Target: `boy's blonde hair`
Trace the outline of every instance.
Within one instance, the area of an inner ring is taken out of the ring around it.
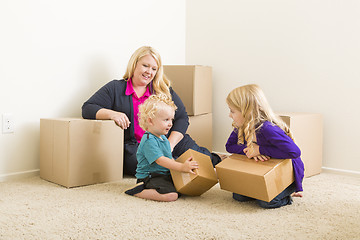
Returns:
[[[155,60],[158,66],[158,68],[156,74],[154,78],[150,84],[152,84],[152,90],[153,90],[155,94],[164,94],[171,98],[170,89],[171,83],[169,79],[164,75],[163,71],[163,67],[160,55],[155,49],[149,46],[143,46],[136,50],[132,55],[128,63],[128,65],[125,73],[123,77],[126,81],[133,77],[136,66],[136,65],[141,58],[147,55],[148,55],[152,56]]]
[[[233,122],[233,127],[238,130],[238,143],[242,144],[246,141],[248,147],[252,144],[256,138],[256,132],[262,125],[266,120],[280,127],[289,137],[293,139],[292,135],[289,128],[285,123],[279,116],[274,113],[267,100],[263,92],[259,86],[255,84],[249,84],[237,88],[231,91],[228,95],[226,99],[227,104],[232,107],[240,111],[244,118],[244,123],[241,127],[237,127]]]
[[[175,111],[177,108],[174,102],[166,95],[162,94],[158,94],[156,95],[152,95],[147,99],[144,102],[144,103],[139,106],[139,123],[140,127],[146,131],[148,128],[149,124],[147,120],[150,118],[150,119],[154,119],[155,118],[158,111],[165,108],[167,106],[171,108]]]

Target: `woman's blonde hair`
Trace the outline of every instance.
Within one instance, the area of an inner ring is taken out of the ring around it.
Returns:
[[[256,137],[256,131],[261,128],[263,123],[266,121],[268,121],[280,127],[289,137],[293,139],[292,135],[289,128],[279,116],[274,113],[267,100],[263,92],[259,86],[255,84],[249,84],[237,88],[231,91],[228,95],[226,99],[227,104],[232,107],[239,111],[243,115],[244,119],[244,124],[238,128],[233,122],[233,127],[237,129],[238,133],[238,143],[243,145],[245,140],[249,147],[255,141]]]
[[[139,123],[140,127],[146,131],[147,129],[148,131],[148,118],[153,119],[155,118],[158,111],[165,108],[165,107],[169,107],[175,111],[176,111],[177,108],[174,102],[166,95],[162,94],[158,94],[156,95],[152,95],[147,99],[144,102],[144,103],[139,106]]]
[[[148,55],[152,56],[155,60],[158,66],[158,68],[156,74],[154,78],[150,84],[152,84],[152,90],[156,94],[164,94],[171,98],[170,89],[171,83],[169,79],[164,75],[163,70],[163,66],[161,60],[160,54],[153,48],[149,46],[143,46],[136,50],[132,55],[128,63],[128,65],[125,73],[123,77],[126,81],[133,77],[136,66],[136,65],[141,58],[147,55]]]

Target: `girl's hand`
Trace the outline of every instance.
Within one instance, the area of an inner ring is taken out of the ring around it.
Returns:
[[[254,157],[255,162],[256,161],[263,161],[261,162],[266,161],[270,159],[270,157],[265,155],[260,155],[256,157]]]
[[[259,146],[257,144],[253,143],[251,146],[247,147],[243,150],[247,157],[250,158],[256,157],[260,155],[261,155],[259,151]]]
[[[198,163],[196,161],[192,161],[192,157],[189,157],[183,164],[183,166],[182,171],[184,172],[193,173],[191,174],[196,174],[193,170],[193,169],[197,169],[198,167]]]
[[[123,129],[127,129],[130,125],[130,122],[126,114],[121,112],[114,112],[114,114],[112,115],[110,119],[114,121],[117,125]]]
[[[244,152],[248,158],[254,158],[255,161],[266,161],[270,159],[270,157],[265,155],[261,155],[259,149],[259,145],[258,145],[254,143],[251,146],[244,149]]]

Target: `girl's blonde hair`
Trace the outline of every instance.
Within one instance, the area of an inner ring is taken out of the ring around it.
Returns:
[[[158,111],[167,107],[169,107],[175,111],[177,108],[174,102],[166,95],[162,94],[158,94],[156,95],[152,95],[147,99],[144,102],[144,103],[139,106],[139,123],[140,127],[146,131],[148,128],[148,118],[153,119],[155,118]]]
[[[160,54],[153,48],[149,46],[143,46],[136,50],[132,55],[128,63],[128,65],[125,73],[123,77],[126,81],[133,77],[136,66],[136,65],[141,58],[147,55],[148,55],[152,56],[155,60],[158,66],[157,72],[154,78],[150,84],[152,85],[152,89],[153,93],[158,94],[164,94],[171,98],[170,89],[171,83],[169,79],[164,75],[163,70],[163,66],[161,60]]]
[[[237,129],[238,133],[238,143],[243,145],[245,140],[249,147],[255,141],[256,137],[256,131],[261,128],[263,123],[266,121],[268,121],[280,127],[289,137],[293,139],[292,135],[289,128],[285,123],[279,116],[274,113],[267,100],[263,92],[259,86],[255,84],[249,84],[237,88],[231,91],[228,95],[226,99],[227,104],[232,107],[241,112],[244,118],[244,124],[238,128],[233,122],[233,127]]]

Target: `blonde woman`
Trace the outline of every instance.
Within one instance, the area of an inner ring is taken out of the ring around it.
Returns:
[[[137,163],[136,153],[138,145],[145,131],[140,127],[138,117],[139,107],[151,94],[163,94],[171,97],[177,107],[174,119],[174,123],[167,136],[171,146],[172,154],[175,159],[190,148],[210,156],[214,165],[221,161],[219,156],[202,147],[198,146],[194,140],[186,133],[189,124],[188,117],[184,105],[179,97],[171,87],[170,82],[163,73],[163,67],[160,55],[156,50],[148,46],[143,46],[136,50],[131,57],[128,63],[127,69],[122,80],[114,80],[109,82],[100,89],[83,104],[82,109],[82,114],[83,118],[88,119],[113,120],[120,127],[124,129],[124,174],[131,175],[135,175]]]
[[[151,95],[139,108],[139,113],[140,126],[147,131],[143,136],[137,151],[137,156],[138,162],[136,172],[136,176],[138,184],[125,192],[126,194],[145,199],[160,201],[174,201],[178,199],[178,194],[174,186],[169,169],[195,174],[192,170],[198,168],[198,164],[190,158],[183,163],[176,162],[172,157],[170,144],[165,135],[170,131],[175,114],[176,106],[167,95]]]
[[[226,150],[230,153],[245,154],[248,158],[252,158],[256,161],[266,161],[270,158],[287,159],[292,159],[295,179],[294,183],[292,184],[270,202],[265,202],[260,200],[256,200],[259,205],[264,208],[276,208],[293,203],[291,196],[302,197],[302,182],[304,175],[304,166],[300,157],[301,153],[299,148],[294,142],[290,130],[286,125],[273,111],[268,103],[266,98],[263,92],[259,86],[254,84],[237,87],[228,94],[226,101],[230,110],[229,117],[233,119],[233,125],[234,129],[229,138],[226,144]],[[252,199],[248,197],[233,193],[233,199],[240,201],[247,201]]]

